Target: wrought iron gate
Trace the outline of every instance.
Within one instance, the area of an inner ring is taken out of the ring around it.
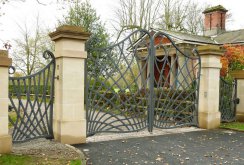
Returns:
[[[53,138],[53,130],[52,126],[53,116],[54,87],[55,63],[55,59],[53,53],[49,51],[45,51],[43,54],[44,59],[50,61],[43,69],[32,75],[27,76],[23,77],[9,77],[9,97],[10,101],[9,112],[9,119],[11,127],[12,137],[14,142],[21,142],[32,139],[40,137]]]
[[[236,80],[232,81],[233,82],[228,82],[221,77],[220,80],[220,89],[219,106],[219,110],[221,113],[221,121],[224,122],[230,122],[235,120],[236,118],[235,113],[236,115],[236,104],[238,104],[239,100],[237,97],[237,92],[236,94],[237,87]]]
[[[92,53],[88,53],[86,77],[86,97],[87,135],[89,136],[101,132],[130,132],[137,131],[147,128],[152,133],[153,127],[164,128],[171,128],[189,125],[197,125],[197,117],[198,97],[200,70],[200,58],[197,53],[187,52],[182,52],[175,44],[168,35],[161,33],[150,34],[147,30],[139,30],[132,33],[122,41],[110,47],[101,49],[93,49]]]

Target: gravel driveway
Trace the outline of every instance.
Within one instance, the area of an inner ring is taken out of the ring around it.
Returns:
[[[141,137],[132,138],[102,142],[96,142],[80,145],[76,145],[77,148],[84,152],[88,159],[88,164],[97,165],[105,164],[118,165],[149,164],[172,165],[184,164],[187,165],[219,165],[223,164],[230,165],[230,164],[237,165],[244,165],[244,133],[224,130],[202,130],[198,131],[183,133],[169,134],[157,136]]]
[[[71,145],[67,145],[56,142],[53,140],[48,140],[44,138],[39,138],[41,139],[35,139],[27,142],[19,143],[14,143],[13,146],[13,153],[19,155],[31,155],[41,157],[45,157],[59,159],[63,159],[70,160],[79,159],[83,160],[85,159],[84,154],[72,146]]]

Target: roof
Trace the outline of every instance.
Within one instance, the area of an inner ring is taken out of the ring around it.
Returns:
[[[170,31],[159,29],[153,29],[153,31],[158,32],[163,32],[165,33],[171,37],[175,39],[187,42],[191,42],[207,44],[216,44],[216,43],[211,37],[196,35],[191,34],[187,33],[180,32]]]
[[[227,12],[229,10],[225,9],[222,5],[218,5],[216,6],[210,7],[204,10],[203,12],[204,14],[212,12],[217,11]]]
[[[240,29],[240,30],[231,31],[227,31],[218,35],[215,37],[212,38],[217,42],[221,44],[233,44],[244,43],[244,29]]]
[[[169,31],[161,29],[152,29],[153,31],[158,32],[163,32],[165,33],[174,39],[184,41],[182,42],[187,42],[199,44],[214,44],[218,45],[229,44],[244,44],[244,29],[237,30],[233,31],[227,31],[213,37],[204,36],[200,35],[195,35],[181,32]]]

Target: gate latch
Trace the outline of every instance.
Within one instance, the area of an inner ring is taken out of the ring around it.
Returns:
[[[239,104],[240,103],[240,99],[238,98],[237,97],[234,101],[235,104]]]
[[[58,76],[54,77],[55,79],[59,80],[59,74]]]

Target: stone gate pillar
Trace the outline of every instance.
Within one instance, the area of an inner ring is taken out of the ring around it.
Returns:
[[[240,100],[239,104],[236,105],[236,120],[240,122],[244,122],[244,70],[236,70],[231,72],[232,77],[234,77],[237,81],[237,98],[241,99]]]
[[[5,50],[0,50],[0,154],[5,153],[10,153],[12,149],[12,138],[9,134],[8,123],[8,107],[9,99],[8,95],[9,85],[9,77],[8,68],[12,63],[12,59],[8,58],[8,52]]]
[[[221,115],[219,111],[219,81],[221,65],[220,60],[221,55],[223,55],[223,51],[217,46],[209,45],[205,45],[207,46],[199,46],[198,49],[199,53],[201,57],[201,67],[200,82],[199,97],[198,118],[199,127],[202,128],[207,129],[211,129],[218,128],[220,124],[220,119]]]
[[[65,144],[77,144],[86,142],[86,122],[84,100],[85,71],[85,59],[87,58],[87,54],[85,50],[85,42],[89,39],[90,34],[86,32],[80,27],[70,26],[65,25],[57,28],[55,32],[48,34],[55,43],[56,72],[55,87],[54,117],[53,128],[55,140]]]

